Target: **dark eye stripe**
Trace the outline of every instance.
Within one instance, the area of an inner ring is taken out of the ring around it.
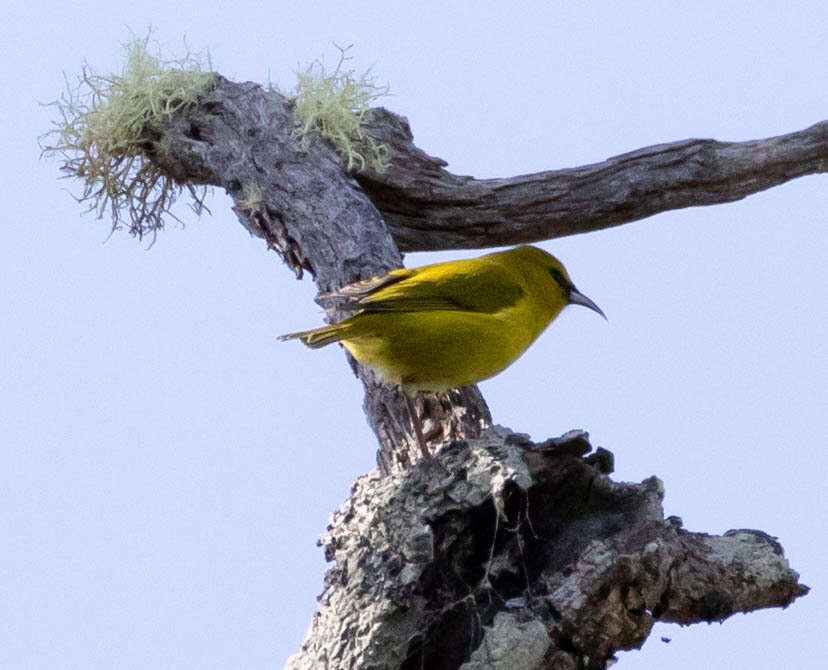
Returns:
[[[561,271],[556,268],[552,267],[548,271],[555,281],[564,289],[569,290],[570,284],[564,276]]]

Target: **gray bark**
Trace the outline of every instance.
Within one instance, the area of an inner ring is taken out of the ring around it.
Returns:
[[[607,476],[607,454],[583,457],[589,447],[583,435],[539,446],[491,426],[488,410],[476,387],[417,398],[417,412],[433,445],[446,444],[436,459],[420,461],[408,410],[399,391],[382,385],[351,360],[366,389],[365,412],[380,442],[379,471],[360,479],[323,540],[331,567],[317,614],[300,653],[291,660],[293,668],[603,668],[615,651],[641,645],[655,619],[685,623],[723,619],[734,612],[787,604],[805,592],[775,541],[759,531],[734,531],[718,538],[683,530],[678,519],[662,519],[660,483],[654,478],[636,485],[613,483]],[[347,175],[334,151],[317,137],[300,149],[289,100],[256,85],[233,83],[217,75],[214,87],[197,106],[147,130],[149,158],[180,182],[221,186],[237,201],[236,213],[247,230],[265,240],[299,276],[309,270],[323,292],[400,266],[400,251],[511,244],[613,226],[671,208],[727,202],[792,178],[828,169],[828,121],[781,138],[733,144],[693,140],[644,149],[591,166],[500,180],[476,180],[452,175],[413,145],[406,120],[376,109],[370,132],[390,145],[392,166],[386,174]],[[262,189],[260,206],[242,208],[246,184]]]
[[[673,209],[731,202],[801,176],[828,172],[828,121],[820,122],[804,130],[772,138],[743,142],[721,142],[709,139],[690,139],[643,148],[586,166],[499,179],[476,179],[452,174],[443,169],[445,162],[428,156],[415,146],[406,120],[383,109],[377,109],[370,127],[372,134],[390,147],[391,169],[383,175],[368,171],[356,177],[383,215],[399,248],[403,251],[488,247],[532,242],[612,227]]]
[[[578,432],[538,445],[496,426],[478,440],[457,444],[391,478],[374,471],[358,480],[348,501],[336,512],[322,543],[333,566],[328,573],[318,609],[300,652],[289,659],[290,670],[329,668],[463,670],[604,668],[616,651],[640,647],[656,620],[686,624],[723,620],[735,613],[788,604],[808,591],[789,567],[776,540],[758,531],[734,530],[718,536],[687,532],[676,517],[663,519],[661,482],[654,476],[639,484],[614,483],[607,475],[609,452],[591,454],[586,434]]]

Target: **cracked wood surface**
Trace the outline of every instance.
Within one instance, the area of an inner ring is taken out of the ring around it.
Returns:
[[[776,539],[756,530],[734,530],[718,536],[686,531],[677,517],[663,518],[661,482],[654,476],[638,484],[616,483],[607,476],[609,452],[592,453],[586,434],[575,431],[561,438],[537,444],[496,426],[477,440],[455,444],[434,458],[389,478],[373,472],[358,480],[347,502],[336,512],[322,541],[330,567],[317,611],[300,652],[287,661],[290,670],[326,668],[466,670],[489,669],[603,669],[618,651],[640,647],[656,621],[688,623],[722,621],[735,613],[787,605],[807,591],[790,568]]]
[[[828,120],[786,135],[744,142],[722,142],[710,139],[690,139],[643,148],[585,166],[498,179],[479,179],[454,175],[443,169],[445,162],[429,156],[416,147],[406,120],[383,109],[376,109],[369,131],[389,146],[391,167],[386,174],[366,173],[355,176],[385,218],[399,248],[404,251],[486,247],[532,242],[607,228],[634,221],[668,210],[731,202],[798,177],[828,172]]]

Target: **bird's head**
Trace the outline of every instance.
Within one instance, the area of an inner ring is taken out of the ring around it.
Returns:
[[[534,262],[540,265],[545,273],[552,279],[550,288],[555,292],[555,302],[561,302],[563,306],[569,304],[575,304],[584,306],[596,312],[607,320],[606,316],[596,303],[576,289],[563,264],[555,257],[536,247],[528,246],[523,248],[532,255]]]

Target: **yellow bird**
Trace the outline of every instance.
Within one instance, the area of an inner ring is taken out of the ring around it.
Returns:
[[[372,368],[384,382],[400,385],[409,396],[419,391],[444,391],[485,380],[499,373],[518,358],[569,303],[583,305],[606,317],[598,306],[575,288],[562,264],[553,256],[534,246],[521,246],[471,259],[450,261],[409,269],[398,269],[378,277],[349,285],[323,297],[344,300],[337,310],[359,310],[343,321],[311,330],[283,335],[280,339],[298,339],[313,349],[338,341],[360,362]]]

